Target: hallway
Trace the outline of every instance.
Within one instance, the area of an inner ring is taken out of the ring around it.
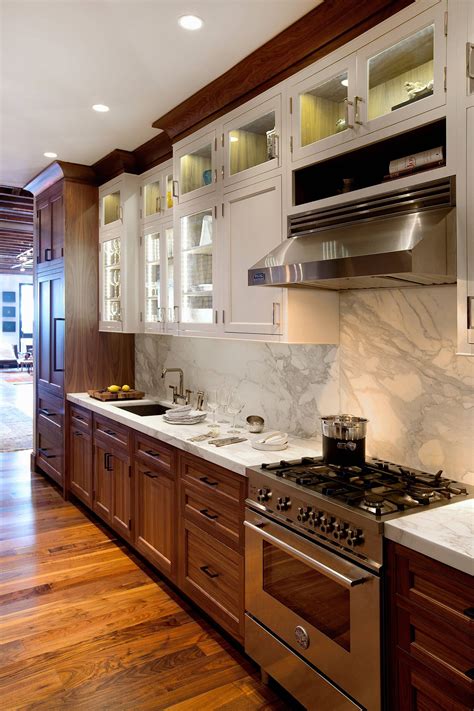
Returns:
[[[33,377],[25,372],[21,372],[16,369],[0,370],[0,410],[1,414],[0,421],[0,452],[4,452],[29,449],[33,446],[33,436],[32,432],[33,426],[32,418],[33,410]]]
[[[168,586],[111,534],[85,516],[76,506],[63,500],[57,491],[42,475],[29,473],[29,451],[0,454],[1,493],[0,514],[0,694],[3,710],[22,709],[85,709],[92,711],[103,709],[147,709],[252,711],[291,708],[276,698],[275,693],[260,683],[257,669],[189,605],[176,596]]]

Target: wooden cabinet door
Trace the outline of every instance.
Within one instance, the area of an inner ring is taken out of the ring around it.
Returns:
[[[135,468],[135,490],[136,494],[135,539],[137,549],[152,563],[171,578],[175,578],[175,482],[173,477],[157,468],[152,470],[145,464],[138,463]]]
[[[64,209],[63,195],[62,194],[50,203],[51,215],[51,259],[61,259],[64,255],[64,234],[65,230]]]
[[[93,510],[107,522],[111,522],[112,514],[112,496],[113,468],[111,460],[111,456],[107,449],[98,444],[94,444],[94,465]]]
[[[36,215],[36,228],[37,250],[37,263],[41,263],[51,261],[52,257],[52,232],[51,209],[51,203],[48,201],[42,204],[38,204]]]
[[[69,485],[72,492],[88,506],[92,506],[92,443],[90,435],[78,429],[73,427],[70,434]]]
[[[114,528],[125,538],[130,538],[131,532],[131,468],[128,457],[114,452],[109,456],[111,462],[113,482],[112,483],[112,517],[111,522]]]
[[[36,326],[37,348],[37,361],[38,384],[44,386],[45,390],[49,391],[57,395],[63,395],[64,379],[64,350],[65,328],[64,281],[63,269],[52,271],[37,275],[37,302],[36,309],[37,321]]]

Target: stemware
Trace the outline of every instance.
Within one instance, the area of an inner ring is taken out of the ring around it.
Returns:
[[[208,390],[207,399],[207,408],[212,415],[212,422],[215,427],[217,423],[216,415],[218,407],[218,391],[214,389]]]
[[[220,418],[217,422],[225,424],[229,423],[229,420],[226,416],[228,409],[229,400],[230,396],[230,392],[228,388],[223,387],[217,390],[217,398],[218,408],[222,413]]]
[[[237,392],[234,391],[230,396],[227,409],[228,413],[232,416],[232,427],[227,431],[230,433],[239,433],[240,427],[236,426],[236,417],[240,414],[244,407],[244,403]]]

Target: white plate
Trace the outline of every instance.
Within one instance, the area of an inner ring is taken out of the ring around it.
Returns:
[[[182,425],[186,425],[199,424],[205,421],[207,417],[202,417],[204,418],[185,419],[175,420],[170,420],[163,418],[164,420],[167,424]]]
[[[284,450],[288,448],[288,443],[282,444],[276,444],[258,443],[257,441],[253,441],[251,444],[252,448],[262,451],[280,451]]]

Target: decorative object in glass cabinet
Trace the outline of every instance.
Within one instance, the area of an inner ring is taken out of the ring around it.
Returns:
[[[300,120],[301,146],[306,146],[345,130],[349,127],[348,112],[348,72],[343,72],[300,95]]]
[[[116,238],[105,242],[102,247],[103,251],[103,278],[104,300],[104,321],[121,321],[121,280],[120,257],[120,240]]]
[[[188,323],[212,323],[213,318],[213,295],[212,258],[213,223],[212,210],[210,209],[199,213],[181,218],[182,282],[182,321]]]
[[[169,210],[173,208],[173,175],[167,175],[166,178],[166,206]]]
[[[434,25],[430,25],[370,58],[368,64],[368,120],[382,116],[433,94],[434,86]]]
[[[158,214],[162,211],[162,200],[160,180],[156,180],[144,186],[144,203],[145,217],[149,217]]]
[[[278,136],[275,129],[275,112],[272,111],[237,129],[229,131],[229,170],[232,175],[266,162],[278,157]]]
[[[212,144],[208,144],[195,151],[185,155],[180,158],[180,193],[185,194],[203,187],[212,183],[213,176],[212,173]]]
[[[160,237],[159,233],[145,234],[145,292],[146,296],[145,313],[145,318],[146,322],[161,322],[161,276],[160,253]]]
[[[117,191],[105,196],[103,199],[103,224],[107,225],[121,219],[120,191]]]

